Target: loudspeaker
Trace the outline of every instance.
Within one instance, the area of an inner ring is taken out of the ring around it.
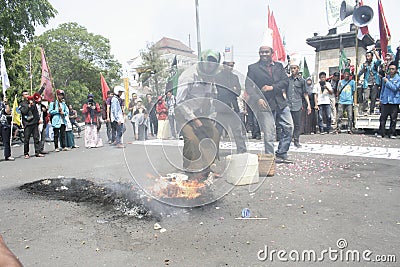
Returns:
[[[340,18],[342,21],[347,17],[353,14],[355,8],[354,7],[347,4],[345,0],[343,0],[341,4],[340,11]]]
[[[353,13],[353,17],[352,18],[355,25],[359,27],[363,27],[367,25],[372,21],[374,14],[374,13],[371,7],[363,5],[355,9]]]

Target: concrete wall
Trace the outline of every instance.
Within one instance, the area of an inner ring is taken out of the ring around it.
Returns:
[[[329,73],[329,67],[339,67],[339,60],[340,54],[339,49],[330,49],[332,50],[327,50],[316,52],[315,65],[315,77],[313,77],[314,81],[318,81],[318,73],[322,71],[326,72],[328,76],[333,73]],[[355,47],[348,47],[344,48],[344,52],[347,57],[351,59],[351,64],[354,65],[356,64],[356,54]],[[362,47],[358,47],[358,59],[359,57],[358,66],[365,61],[365,57],[366,49]]]

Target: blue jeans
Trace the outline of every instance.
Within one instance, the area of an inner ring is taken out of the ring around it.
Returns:
[[[119,124],[117,123],[119,122],[116,121],[112,122],[112,123],[116,130],[115,141],[117,145],[120,144],[121,144],[121,136],[122,138],[124,124],[123,123]]]
[[[320,133],[324,132],[323,121],[323,116],[325,113],[327,128],[326,126],[326,130],[328,133],[331,129],[331,108],[330,104],[321,104],[320,106],[319,104],[318,118],[318,122]]]
[[[275,126],[275,121],[277,120],[282,130],[281,138],[279,142],[278,149],[275,153],[277,157],[283,158],[287,158],[287,153],[289,149],[292,138],[293,132],[293,122],[291,114],[289,107],[285,107],[284,109],[271,112],[266,112],[260,111],[257,113],[257,117],[261,129],[264,134],[265,154],[274,154],[274,144],[276,127]]]

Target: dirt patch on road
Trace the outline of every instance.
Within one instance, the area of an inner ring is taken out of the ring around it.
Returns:
[[[110,209],[118,212],[124,215],[134,217],[140,219],[151,219],[160,215],[155,211],[150,209],[147,203],[149,203],[149,199],[143,194],[132,184],[115,183],[101,184],[96,184],[95,182],[84,179],[70,178],[55,178],[53,179],[44,179],[25,184],[19,187],[19,189],[34,195],[44,196],[50,199],[75,202],[80,203],[90,203],[101,206],[105,209]]]

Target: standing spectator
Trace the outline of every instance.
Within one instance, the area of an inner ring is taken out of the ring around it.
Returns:
[[[79,148],[79,146],[77,145],[75,145],[73,130],[73,127],[69,117],[69,115],[67,116],[65,116],[66,122],[66,146],[68,149]]]
[[[112,140],[112,128],[110,120],[110,110],[111,100],[113,95],[112,91],[108,91],[107,94],[107,99],[103,101],[102,108],[102,118],[106,123],[106,129],[107,133],[108,143],[110,144],[115,140]]]
[[[124,87],[118,87],[116,95],[115,93],[111,100],[110,115],[110,120],[113,125],[113,129],[115,129],[115,135],[113,132],[113,136],[115,136],[115,141],[112,143],[115,144],[117,148],[122,148],[126,147],[122,144],[122,138],[124,123],[124,117],[120,99],[121,96],[124,91]]]
[[[389,75],[383,77],[382,82],[382,88],[380,96],[381,104],[381,108],[380,123],[379,132],[377,136],[381,138],[385,136],[385,127],[388,116],[390,116],[390,121],[389,136],[391,139],[395,139],[397,118],[398,116],[400,100],[400,76],[397,72],[398,65],[393,62],[389,64]]]
[[[137,140],[142,141],[147,139],[147,128],[148,122],[147,124],[148,118],[148,113],[144,106],[143,106],[141,98],[138,98],[137,101],[136,109],[133,114],[132,120],[135,124],[135,140]]]
[[[11,155],[11,123],[12,119],[11,114],[11,109],[8,103],[8,99],[4,97],[2,93],[0,93],[0,128],[1,126],[0,132],[3,143],[4,149],[4,159],[7,161],[14,161],[14,159]]]
[[[215,103],[215,108],[217,112],[217,117],[216,117],[218,133],[222,135],[224,130],[228,131],[228,129],[233,136],[236,146],[237,153],[245,153],[247,150],[245,139],[242,132],[242,124],[239,115],[239,109],[238,98],[241,93],[241,87],[238,76],[233,73],[234,63],[233,61],[228,62],[224,60],[223,65],[223,69],[215,76],[215,83],[217,90],[217,100],[220,101]]]
[[[292,60],[290,64],[290,69],[291,75],[289,78],[289,84],[286,97],[290,110],[294,126],[293,136],[294,144],[297,148],[301,147],[299,140],[300,134],[301,112],[303,105],[303,96],[307,104],[307,114],[311,114],[311,108],[307,91],[306,86],[305,80],[301,76],[299,73],[300,69],[299,64],[301,63],[297,60]]]
[[[166,94],[166,103],[168,110],[168,119],[170,127],[170,131],[172,136],[172,138],[176,139],[176,135],[175,118],[175,108],[176,102],[175,97],[172,93],[172,91],[168,91]]]
[[[168,122],[168,111],[167,106],[162,96],[159,96],[158,99],[156,106],[156,110],[158,123],[158,129],[157,138],[162,139],[164,139],[169,138],[170,134]]]
[[[158,122],[156,113],[156,109],[155,107],[156,103],[153,99],[152,95],[151,94],[147,94],[146,97],[146,102],[145,107],[147,111],[149,114],[149,126],[150,134],[152,137],[157,136],[158,130]]]
[[[318,123],[320,134],[330,133],[331,129],[331,104],[330,97],[333,93],[330,83],[326,82],[326,72],[319,72],[319,83],[315,84],[314,88],[314,92],[317,96],[317,100],[316,105],[318,105]],[[326,129],[324,129],[323,121],[324,115],[326,119]]]
[[[331,108],[331,123],[336,126],[337,122],[337,114],[338,90],[338,86],[340,78],[340,73],[338,72],[334,72],[330,82],[333,92],[334,93],[329,95]]]
[[[289,79],[281,63],[272,61],[272,40],[268,40],[268,42],[262,45],[259,49],[259,61],[253,64],[248,66],[246,82],[246,90],[250,97],[250,102],[254,103],[253,108],[257,109],[256,115],[261,129],[264,134],[264,139],[265,153],[274,155],[274,144],[276,132],[275,122],[280,124],[282,131],[282,135],[280,139],[277,151],[275,153],[276,158],[283,163],[292,163],[287,154],[292,139],[293,129],[293,122],[289,107],[284,96],[287,92],[289,83]]]
[[[29,96],[28,91],[24,90],[22,93],[23,98],[24,98],[20,105],[19,109],[20,109],[22,117],[22,122],[24,126],[24,159],[30,159],[29,150],[29,146],[30,136],[33,135],[35,152],[35,157],[44,157],[44,155],[40,153],[39,136],[39,131],[38,127],[39,119],[39,114],[35,103],[34,102],[33,97]]]
[[[66,136],[65,132],[66,124],[65,116],[69,115],[68,109],[64,101],[65,93],[63,90],[57,90],[56,93],[57,98],[54,102],[50,103],[49,112],[52,116],[52,125],[54,132],[54,139],[55,151],[59,153],[59,139],[60,141],[61,147],[63,151],[68,151],[68,148],[66,146]]]
[[[134,139],[136,135],[134,122],[130,119],[132,119],[134,113],[136,109],[137,103],[137,94],[133,92],[132,97],[129,103],[128,110],[128,119],[131,120],[133,129],[133,133]]]
[[[381,62],[379,55],[374,47],[373,51],[374,52],[368,51],[366,54],[366,60],[361,67],[359,72],[357,76],[359,81],[361,75],[364,75],[364,80],[362,86],[363,91],[358,94],[359,98],[359,103],[363,103],[362,106],[362,112],[367,112],[368,101],[370,98],[370,103],[369,114],[373,114],[377,97],[379,96],[378,86],[380,83],[380,79],[378,73],[378,69]],[[373,53],[374,53],[378,60],[373,60],[374,57]]]
[[[77,111],[72,108],[74,107],[70,104],[69,106],[68,104],[69,114],[69,119],[71,123],[72,127],[72,129],[74,125],[77,129],[78,133],[78,137],[80,137],[81,129],[76,120],[78,116]]]
[[[311,109],[311,113],[310,114],[306,114],[305,120],[304,133],[309,134],[316,134],[317,130],[318,120],[318,106],[316,105],[317,101],[317,97],[315,93],[313,88],[314,86],[313,81],[311,77],[306,78],[306,86],[310,104]]]
[[[48,122],[48,116],[47,107],[41,103],[42,99],[41,96],[37,91],[33,96],[33,100],[35,101],[36,107],[38,111],[39,117],[38,127],[39,133],[39,141],[40,153],[42,154],[46,154],[49,152],[44,151],[45,140],[46,136],[46,126]]]
[[[344,74],[344,79],[339,82],[338,91],[339,98],[338,105],[338,130],[340,131],[342,127],[343,111],[346,110],[348,122],[347,129],[348,133],[352,135],[353,129],[353,112],[354,94],[356,87],[354,80],[350,80],[350,71],[345,69]]]
[[[88,148],[92,148],[99,147],[103,146],[102,140],[99,137],[97,132],[97,128],[98,120],[100,112],[100,108],[99,104],[94,101],[94,95],[90,93],[89,93],[87,97],[87,103],[84,104],[82,108],[82,112],[85,118],[85,147]]]

